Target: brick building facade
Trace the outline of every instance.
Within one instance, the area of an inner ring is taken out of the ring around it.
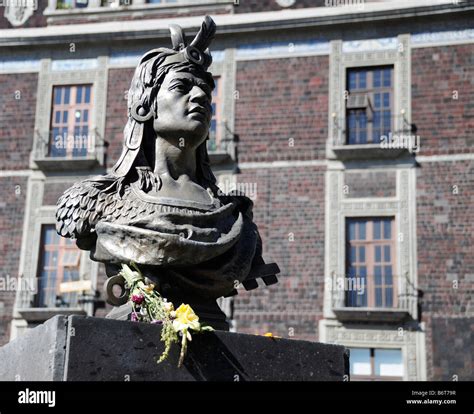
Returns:
[[[138,57],[148,49],[169,45],[168,24],[175,21],[190,34],[196,31],[204,14],[213,15],[219,29],[212,47],[214,61],[210,69],[218,82],[211,162],[223,189],[241,188],[255,197],[254,217],[263,240],[265,260],[277,262],[282,270],[279,284],[247,292],[241,288],[232,303],[233,330],[258,334],[270,331],[277,336],[344,344],[352,350],[352,379],[474,380],[473,299],[474,288],[473,229],[471,208],[474,196],[474,100],[474,6],[468,2],[410,0],[393,2],[346,1],[346,7],[320,0],[281,1],[181,0],[172,2],[40,0],[25,3],[22,15],[6,10],[0,19],[0,253],[0,345],[57,313],[94,313],[91,303],[81,304],[73,294],[67,303],[46,304],[32,288],[52,290],[42,279],[53,272],[57,290],[61,281],[90,279],[91,290],[101,290],[106,278],[104,268],[81,253],[62,269],[47,268],[56,252],[65,264],[64,249],[48,238],[56,200],[75,180],[107,171],[119,157],[126,118],[126,94]],[[50,147],[56,91],[85,86],[91,86],[91,99],[82,98],[90,116],[88,125],[93,145],[84,153],[52,155]],[[109,309],[97,309],[95,316],[103,316]]]

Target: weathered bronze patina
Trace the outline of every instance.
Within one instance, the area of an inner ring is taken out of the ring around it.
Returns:
[[[215,34],[216,26],[210,17],[206,16],[201,28],[192,42],[188,45],[182,29],[177,25],[170,26],[173,49],[160,48],[149,51],[141,59],[134,74],[128,96],[128,121],[124,130],[125,143],[121,156],[109,174],[88,179],[77,183],[66,191],[57,202],[57,233],[64,237],[74,238],[81,249],[90,250],[92,260],[105,263],[108,276],[116,276],[122,263],[135,262],[147,277],[155,282],[160,293],[174,302],[186,301],[212,315],[216,298],[236,294],[235,286],[241,282],[247,290],[258,286],[255,279],[261,277],[266,284],[277,283],[275,275],[279,270],[275,264],[266,265],[262,258],[261,240],[252,218],[252,201],[245,196],[221,193],[210,167],[206,143],[208,138],[212,112],[211,102],[214,83],[212,75],[207,70],[212,61],[208,48]],[[109,295],[109,301],[116,305],[123,303],[123,299]],[[115,277],[112,284],[121,282]]]

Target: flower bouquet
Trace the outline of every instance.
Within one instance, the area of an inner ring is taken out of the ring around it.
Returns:
[[[188,341],[192,341],[191,331],[194,332],[213,331],[213,328],[209,326],[204,326],[199,322],[199,318],[195,313],[189,304],[182,304],[175,310],[173,304],[159,294],[155,289],[155,285],[146,282],[144,277],[135,263],[131,263],[132,270],[127,264],[122,264],[122,269],[120,274],[125,280],[130,293],[129,301],[131,302],[132,310],[131,320],[162,325],[161,340],[166,347],[157,362],[160,363],[168,357],[172,344],[181,342],[181,348],[178,367],[181,367],[187,350]]]

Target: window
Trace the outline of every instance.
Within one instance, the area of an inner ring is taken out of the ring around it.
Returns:
[[[89,134],[90,128],[92,93],[92,85],[72,85],[70,86],[55,86],[53,89],[53,97],[51,127],[51,133],[49,151],[49,157],[66,157],[70,158],[79,157],[83,157],[87,155],[92,143],[92,138]]]
[[[403,380],[403,362],[401,349],[360,348],[350,348],[350,368],[351,380],[372,381],[395,380]]]
[[[42,227],[42,242],[40,258],[39,277],[39,287],[36,302],[36,307],[59,307],[63,306],[72,307],[77,306],[77,293],[60,294],[59,287],[62,282],[76,281],[80,279],[79,269],[80,261],[80,250],[76,246],[73,240],[60,237],[56,232],[54,225],[47,225]]]
[[[394,274],[395,253],[393,237],[395,231],[393,218],[349,218],[346,222],[346,276],[349,280],[348,286],[357,286],[358,289],[347,289],[346,296],[346,306],[351,307],[397,308],[397,289]]]
[[[178,1],[176,0],[147,0],[146,3],[153,4],[158,4],[171,3],[175,3]]]
[[[347,144],[355,144],[380,143],[383,135],[387,136],[393,128],[392,116],[393,110],[393,66],[384,66],[386,67],[348,69],[347,74],[347,86],[348,96],[346,102],[346,129],[347,133],[346,138]]]
[[[88,6],[89,1],[87,0],[58,0],[57,5],[57,9],[67,9],[80,8],[84,8]]]
[[[221,108],[222,83],[222,77],[214,77],[215,87],[213,91],[212,98],[212,107],[213,115],[211,120],[211,124],[209,133],[208,150],[213,151],[220,149],[221,140],[222,134],[222,119]]]

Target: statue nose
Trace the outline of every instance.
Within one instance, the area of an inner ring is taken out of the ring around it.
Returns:
[[[208,98],[206,94],[200,87],[196,86],[194,86],[191,91],[191,101],[196,102],[204,102],[208,101]]]

